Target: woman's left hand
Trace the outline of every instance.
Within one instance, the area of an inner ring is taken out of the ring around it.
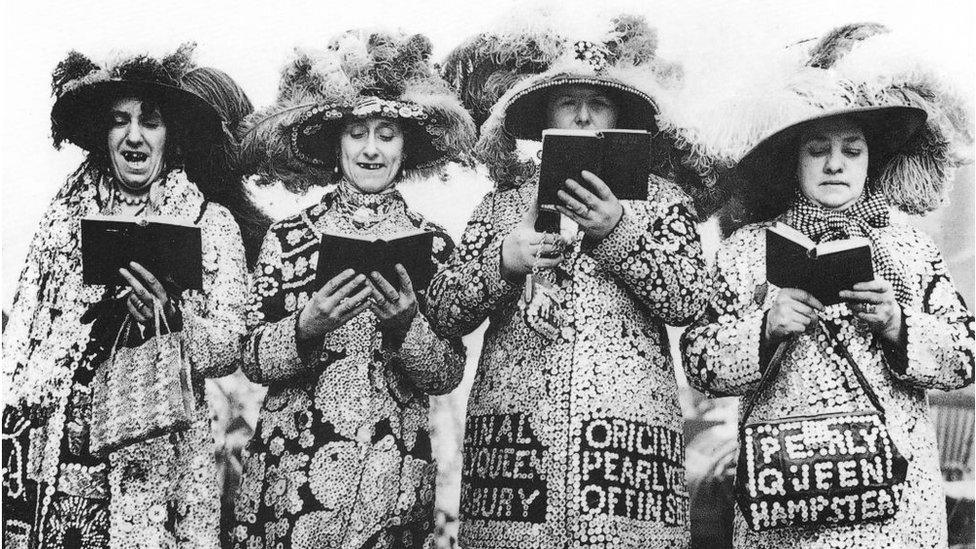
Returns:
[[[902,310],[895,298],[895,294],[890,283],[880,278],[872,281],[855,284],[851,290],[841,290],[838,297],[851,302],[851,308],[857,317],[863,320],[868,324],[871,331],[883,337],[892,343],[899,343],[902,329]]]
[[[398,263],[395,267],[399,280],[399,288],[395,288],[377,272],[372,272],[369,277],[372,289],[372,301],[370,308],[379,320],[379,327],[381,331],[388,333],[402,340],[406,335],[418,310],[418,302],[410,279],[406,269]]]
[[[149,324],[154,322],[153,299],[157,300],[161,304],[163,312],[166,316],[166,320],[172,322],[175,318],[177,312],[176,308],[163,287],[156,277],[138,263],[130,261],[130,269],[123,268],[118,270],[131,290],[125,301],[127,309],[134,319],[141,324]]]
[[[618,224],[623,214],[622,205],[602,179],[588,171],[580,173],[592,188],[592,192],[579,183],[569,178],[557,193],[557,197],[564,203],[556,206],[557,210],[577,223],[587,236],[598,242],[607,236]]]

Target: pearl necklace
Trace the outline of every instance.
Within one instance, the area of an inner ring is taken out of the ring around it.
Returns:
[[[115,199],[131,206],[145,206],[149,200],[149,193],[147,192],[139,196],[132,196],[122,191],[116,186],[113,192],[114,192]]]

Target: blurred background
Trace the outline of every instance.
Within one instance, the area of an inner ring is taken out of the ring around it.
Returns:
[[[509,0],[469,3],[445,0],[351,2],[285,1],[272,3],[231,0],[189,4],[166,0],[134,2],[92,0],[71,3],[7,2],[0,6],[2,52],[0,70],[0,215],[2,274],[0,305],[9,310],[27,248],[39,218],[64,179],[84,158],[73,145],[56,152],[50,144],[50,72],[71,48],[101,60],[120,50],[164,54],[186,40],[198,42],[197,62],[221,68],[238,80],[259,108],[274,101],[280,69],[295,46],[321,47],[330,35],[352,27],[385,26],[425,33],[433,40],[435,59],[441,59],[465,38],[485,29],[492,20],[524,9],[524,2]],[[689,86],[718,90],[727,79],[742,78],[780,47],[819,36],[839,24],[867,21],[881,22],[905,38],[951,86],[971,99],[976,88],[972,62],[976,49],[974,3],[967,0],[917,2],[902,0],[797,0],[787,3],[772,0],[726,1],[616,2],[613,7],[643,15],[659,30],[659,56],[683,64]],[[737,398],[708,400],[687,386],[679,366],[677,370],[686,425],[687,466],[691,492],[694,547],[727,547],[731,536],[731,491]],[[973,547],[973,437],[974,395],[972,387],[961,391],[929,395],[940,446],[950,526],[950,543],[956,547]],[[438,503],[442,546],[451,546],[456,529],[460,473],[460,448],[466,399],[481,346],[482,328],[467,337],[468,363],[463,385],[448,396],[432,398],[431,419],[439,464]],[[224,500],[230,506],[240,471],[240,453],[254,427],[264,390],[237,375],[208,383]],[[956,284],[970,306],[974,298],[974,168],[970,165],[959,170],[948,206],[928,216],[899,219],[921,228],[933,237],[948,260]],[[403,187],[408,203],[459,238],[468,215],[491,185],[483,172],[450,166],[442,178]],[[317,199],[317,192],[295,197],[275,188],[253,189],[263,208],[276,218],[288,215]],[[700,228],[708,258],[713,257],[719,237],[715,222],[706,222]],[[560,1],[560,9],[578,10],[582,21],[594,2]],[[670,329],[673,346],[681,329]]]

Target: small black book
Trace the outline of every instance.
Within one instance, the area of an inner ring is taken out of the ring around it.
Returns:
[[[852,288],[854,284],[874,280],[870,240],[856,237],[817,244],[795,229],[783,223],[776,223],[766,231],[766,277],[769,282],[781,288],[799,288],[810,293],[826,306],[841,302],[839,291]]]
[[[590,171],[602,179],[617,198],[623,200],[646,200],[648,179],[651,171],[651,134],[642,130],[605,130],[599,131],[577,130],[544,130],[538,196],[540,207],[553,206],[561,203],[556,194],[567,179],[573,179],[585,187],[588,183],[580,176],[583,170]]]
[[[399,287],[399,277],[394,269],[397,263],[402,264],[406,270],[416,291],[425,289],[434,275],[435,269],[432,259],[432,245],[434,232],[415,232],[381,238],[375,238],[333,234],[324,234],[321,238],[317,265],[316,282],[319,287],[347,269],[353,269],[356,273],[367,275],[374,271],[379,272],[393,287]]]
[[[91,216],[81,220],[83,283],[108,285],[121,284],[125,282],[118,270],[122,267],[131,270],[129,263],[133,260],[148,270],[171,292],[202,289],[202,255],[201,230],[197,226],[150,218],[139,218],[124,216]]]

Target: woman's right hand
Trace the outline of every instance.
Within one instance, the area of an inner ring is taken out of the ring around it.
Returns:
[[[347,269],[327,282],[306,304],[299,316],[296,336],[302,342],[322,337],[326,334],[337,329],[356,316],[368,307],[372,289],[366,282],[366,278],[363,274],[356,275],[352,269]]]
[[[522,220],[504,239],[501,249],[500,269],[502,277],[512,283],[521,283],[525,276],[530,273],[535,265],[541,268],[553,268],[565,259],[563,253],[568,244],[565,237],[561,235],[542,233],[535,231],[536,208],[532,208],[525,215]]]
[[[815,297],[803,290],[795,288],[784,288],[779,291],[768,313],[765,328],[766,341],[773,343],[795,334],[803,333],[810,325],[817,320],[819,312],[823,311],[824,307]]]

